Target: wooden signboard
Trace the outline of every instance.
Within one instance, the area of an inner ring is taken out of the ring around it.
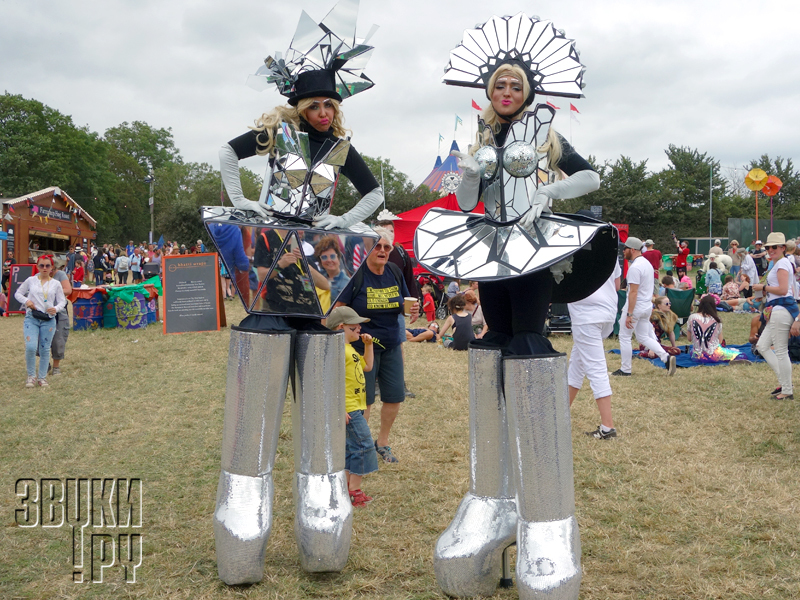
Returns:
[[[165,334],[220,330],[219,275],[218,258],[216,253],[168,256],[163,257],[163,295],[164,309],[163,326]]]
[[[14,314],[25,314],[25,307],[21,306],[14,296],[16,292],[23,282],[30,277],[36,272],[36,265],[30,264],[15,264],[11,266],[9,277],[8,297],[7,302],[8,309],[5,315]]]

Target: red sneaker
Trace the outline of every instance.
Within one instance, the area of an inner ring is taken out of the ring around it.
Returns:
[[[352,504],[355,507],[361,507],[365,506],[374,499],[367,495],[361,490],[357,489],[358,490],[350,490],[349,492]]]

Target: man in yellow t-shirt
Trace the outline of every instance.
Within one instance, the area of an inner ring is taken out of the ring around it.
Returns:
[[[345,360],[346,376],[345,381],[346,413],[346,470],[349,494],[354,507],[363,507],[373,499],[360,489],[363,476],[378,470],[376,449],[364,413],[366,407],[365,372],[372,370],[374,357],[372,336],[360,333],[361,323],[371,320],[361,317],[350,307],[342,306],[333,310],[325,323],[330,330],[343,330],[345,339]],[[364,345],[364,355],[359,354],[351,344],[360,339]]]

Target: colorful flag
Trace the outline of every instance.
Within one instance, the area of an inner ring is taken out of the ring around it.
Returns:
[[[472,108],[476,110],[480,111],[484,110],[475,102],[477,101],[472,100]]]
[[[455,128],[457,128],[459,124],[463,125],[463,122],[461,118],[457,115],[456,116],[456,121]]]
[[[357,270],[361,264],[364,258],[364,254],[365,248],[360,244],[356,244],[353,250],[353,271]]]
[[[442,141],[444,141],[444,137],[440,134],[439,135],[439,139],[440,143]]]
[[[15,209],[14,209],[13,205],[9,204],[8,206],[10,214],[11,213],[15,213]]]
[[[556,110],[560,110],[560,107],[556,106],[553,102],[552,103],[549,97],[546,97],[546,104]]]
[[[571,102],[570,105],[570,110],[580,114],[580,112]]]

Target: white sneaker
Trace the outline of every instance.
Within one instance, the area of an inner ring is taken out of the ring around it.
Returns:
[[[39,379],[38,381],[38,385],[41,387],[46,387],[49,385],[46,379]]]
[[[27,388],[31,388],[35,387],[36,383],[36,378],[34,377],[28,377],[26,381],[25,387]]]

